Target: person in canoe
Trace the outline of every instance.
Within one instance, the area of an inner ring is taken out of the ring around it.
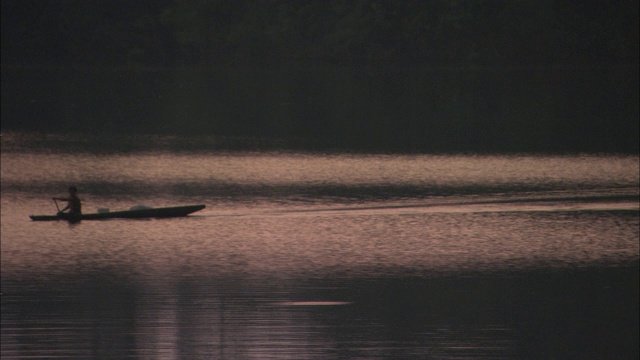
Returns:
[[[63,201],[67,201],[67,206],[58,212],[59,216],[63,214],[68,210],[68,216],[73,217],[80,217],[82,213],[81,210],[81,201],[77,194],[77,189],[75,186],[71,186],[68,190],[69,194],[69,198],[53,197],[54,201],[58,200]]]

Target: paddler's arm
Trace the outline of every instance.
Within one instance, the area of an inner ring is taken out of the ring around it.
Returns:
[[[56,200],[63,201],[67,201],[68,203],[66,207],[59,211],[60,213],[66,211],[64,210],[70,209],[71,203],[70,205],[70,201],[71,199],[66,198],[54,197],[51,199]]]

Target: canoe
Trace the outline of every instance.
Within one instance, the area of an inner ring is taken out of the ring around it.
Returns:
[[[79,216],[73,216],[66,213],[58,215],[31,215],[30,218],[34,221],[42,221],[65,220],[71,221],[90,220],[101,220],[117,218],[137,219],[146,218],[159,218],[182,217],[200,210],[204,209],[206,205],[190,205],[188,206],[169,207],[157,208],[148,208],[133,210],[106,212],[83,214]]]

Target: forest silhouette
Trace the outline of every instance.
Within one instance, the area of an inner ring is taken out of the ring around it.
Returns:
[[[135,64],[169,66],[179,65],[204,66],[226,63],[320,62],[383,65],[506,65],[572,63],[605,64],[638,61],[638,1],[628,0],[604,1],[509,1],[487,0],[465,1],[448,0],[430,1],[334,0],[285,1],[277,0],[164,0],[150,1],[2,0],[2,63],[110,64]]]
[[[494,1],[384,1],[380,0],[340,1],[285,1],[267,0],[223,1],[177,0],[142,1],[2,0],[2,128],[47,131],[115,131],[177,133],[270,138],[311,147],[382,151],[437,151],[638,152],[639,84],[638,1]]]

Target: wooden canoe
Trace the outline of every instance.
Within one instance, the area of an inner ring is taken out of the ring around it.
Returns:
[[[148,218],[159,218],[182,217],[200,210],[204,209],[206,205],[190,205],[188,206],[167,207],[159,208],[148,208],[142,209],[121,211],[98,213],[83,214],[78,217],[65,213],[58,215],[31,215],[30,218],[34,221],[42,221],[65,220],[69,221],[92,220],[101,220],[117,218],[135,219]]]

